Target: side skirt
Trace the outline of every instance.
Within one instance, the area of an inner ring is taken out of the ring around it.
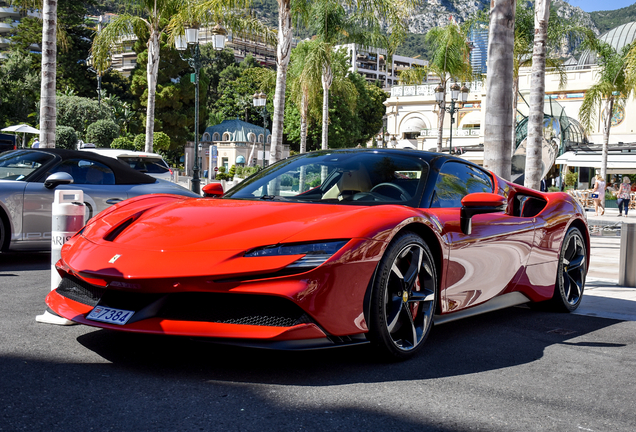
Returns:
[[[448,314],[434,316],[434,324],[438,325],[469,317],[526,303],[530,302],[531,300],[520,292],[514,292],[495,297],[489,301],[471,308]]]

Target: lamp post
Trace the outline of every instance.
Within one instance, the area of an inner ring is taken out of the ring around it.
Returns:
[[[436,101],[441,109],[450,114],[451,123],[450,128],[449,151],[450,155],[452,152],[452,126],[454,122],[454,114],[459,111],[468,98],[469,89],[464,84],[461,88],[456,82],[450,86],[451,94],[451,100],[450,107],[445,107],[445,88],[440,84],[435,89],[435,95]],[[454,105],[457,101],[459,106]]]
[[[97,78],[97,84],[98,102],[98,106],[101,106],[101,88],[102,76],[103,72],[101,72],[95,69],[93,57],[91,54],[86,60],[82,60],[78,61],[86,64],[89,71],[95,73]],[[112,67],[113,66],[109,66],[105,72],[111,71]]]
[[[189,45],[190,51],[190,57],[185,57],[179,52],[180,57],[194,69],[195,73],[191,75],[191,82],[195,83],[195,109],[194,132],[194,149],[195,153],[193,169],[192,184],[191,190],[200,195],[200,180],[198,126],[199,120],[199,80],[200,70],[204,61],[207,62],[207,60],[202,59],[199,46],[199,31],[198,27],[187,27],[185,30],[185,35],[175,36],[175,46],[178,51],[185,51]],[[218,51],[224,50],[227,32],[218,23],[212,30],[213,39],[212,37],[213,48]]]
[[[382,129],[382,148],[385,148],[385,137],[387,126],[387,124],[388,118],[386,114],[382,117],[383,128]]]
[[[263,154],[262,167],[265,168],[265,151],[266,139],[267,117],[267,112],[266,105],[267,99],[266,95],[262,92],[253,94],[253,106],[258,109],[263,119],[263,128],[264,132],[263,134],[264,138],[263,145]]]

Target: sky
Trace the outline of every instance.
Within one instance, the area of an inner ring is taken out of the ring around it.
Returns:
[[[636,3],[636,0],[613,0],[609,1],[589,0],[565,0],[573,6],[581,8],[584,12],[590,12],[602,10],[614,10],[629,6]]]

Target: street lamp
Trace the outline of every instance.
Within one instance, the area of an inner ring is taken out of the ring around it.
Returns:
[[[202,64],[209,61],[201,58],[199,43],[199,28],[194,26],[185,28],[185,35],[180,35],[175,37],[175,48],[180,51],[185,51],[189,45],[190,51],[190,57],[185,57],[179,52],[181,59],[187,62],[195,71],[191,76],[191,82],[195,82],[195,109],[194,132],[194,149],[195,153],[193,169],[192,184],[191,190],[200,195],[200,180],[198,126],[199,120],[199,77]],[[227,32],[218,23],[212,30],[212,36],[213,48],[218,51],[224,50]]]
[[[98,106],[101,106],[101,89],[102,77],[103,73],[110,71],[113,68],[110,66],[103,72],[98,71],[95,67],[94,62],[93,56],[91,55],[85,60],[81,60],[78,62],[87,64],[87,69],[91,72],[95,73],[97,78]]]
[[[459,111],[468,98],[469,90],[464,84],[460,89],[459,84],[455,82],[450,86],[451,94],[451,103],[449,108],[445,107],[445,88],[440,84],[435,89],[435,95],[436,101],[441,109],[450,114],[451,123],[450,128],[449,153],[452,153],[452,126],[454,122],[454,114]],[[458,105],[456,108],[455,104],[458,100],[459,99]]]
[[[382,148],[385,148],[385,137],[387,128],[387,124],[388,118],[386,114],[382,117],[383,128],[382,129]]]
[[[263,92],[253,94],[253,106],[258,109],[263,119],[263,129],[264,133],[263,134],[264,138],[263,145],[263,159],[262,163],[263,169],[265,166],[265,151],[266,139],[267,117],[267,111],[266,107],[267,97]]]

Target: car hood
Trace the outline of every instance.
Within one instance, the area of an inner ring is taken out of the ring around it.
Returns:
[[[146,206],[125,206],[102,217],[85,229],[83,235],[88,241],[71,240],[63,249],[63,258],[72,269],[83,269],[81,273],[124,278],[168,277],[177,274],[194,276],[213,273],[219,276],[235,276],[244,273],[272,272],[283,268],[296,260],[299,256],[279,256],[254,259],[244,257],[245,252],[254,248],[282,243],[305,242],[335,239],[358,239],[371,238],[381,241],[385,240],[400,221],[413,215],[416,210],[401,206],[359,206],[220,199],[178,199],[169,197],[163,201],[159,198],[146,198]]]
[[[117,235],[111,235],[109,240],[90,238],[96,242],[124,246],[129,249],[147,250],[182,250],[186,251],[223,250],[242,250],[279,243],[328,239],[338,239],[374,235],[376,222],[369,224],[364,215],[373,213],[373,220],[382,221],[376,216],[381,207],[360,207],[356,206],[233,200],[196,199],[183,201],[174,201],[147,209],[137,216],[132,223],[127,222],[130,217],[125,212],[117,223],[117,211],[106,217],[111,232],[123,223],[128,225]]]

